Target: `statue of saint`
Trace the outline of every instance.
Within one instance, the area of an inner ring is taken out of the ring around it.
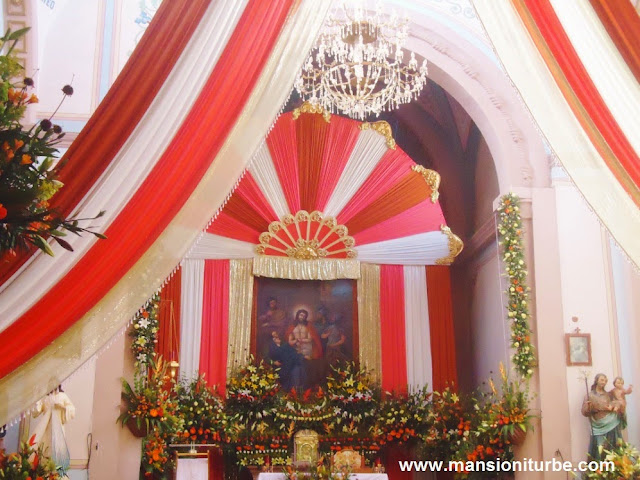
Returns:
[[[617,441],[622,438],[620,417],[615,410],[616,407],[610,394],[605,389],[608,380],[605,374],[600,373],[595,376],[594,382],[588,394],[585,398],[582,407],[582,415],[590,417],[591,427],[591,438],[589,448],[589,454],[593,459],[600,460],[605,456],[601,454],[601,447],[606,448],[611,448],[616,445]]]
[[[616,377],[613,382],[614,388],[609,392],[612,398],[612,403],[614,406],[614,410],[619,416],[621,420],[621,427],[623,430],[627,427],[626,410],[627,403],[626,400],[626,395],[632,394],[633,385],[629,385],[627,389],[624,388],[624,379],[621,377]]]
[[[44,453],[50,456],[57,466],[61,468],[64,473],[68,470],[70,463],[70,457],[66,441],[63,425],[75,417],[75,408],[68,396],[64,392],[61,386],[36,403],[34,417],[42,416],[34,432],[36,443],[44,445]]]

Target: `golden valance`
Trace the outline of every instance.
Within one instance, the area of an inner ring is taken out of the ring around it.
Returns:
[[[303,260],[288,257],[270,256],[255,256],[253,264],[253,274],[257,276],[298,280],[324,280],[347,279],[356,279],[360,278],[360,264],[358,260],[352,259],[325,259]]]

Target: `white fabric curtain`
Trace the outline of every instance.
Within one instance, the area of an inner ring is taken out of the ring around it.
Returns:
[[[254,257],[256,245],[247,242],[209,233],[204,233],[197,241],[192,249],[189,253],[187,258],[196,259],[231,259],[250,258]]]
[[[436,260],[446,257],[449,253],[449,238],[441,232],[433,231],[400,238],[358,246],[354,247],[358,254],[358,260],[362,262],[382,264],[411,265],[434,265]]]
[[[189,379],[193,379],[198,375],[199,367],[201,333],[203,304],[204,274],[205,261],[201,259],[185,259],[182,264],[181,289],[180,346],[180,376]]]
[[[407,366],[407,377],[409,389],[413,389],[428,385],[432,388],[432,363],[426,276],[426,268],[422,266],[404,266],[405,321],[406,352]]]
[[[101,232],[106,230],[151,171],[188,113],[218,60],[246,5],[246,1],[226,0],[212,3],[163,86],[129,138],[75,212],[79,218],[92,217],[102,210],[107,211],[99,222]],[[75,250],[71,256],[55,244],[51,245],[56,255],[53,259],[38,252],[26,266],[0,288],[5,288],[0,294],[0,332],[19,317],[70,269],[97,240],[93,235],[71,236],[66,237]]]
[[[326,216],[337,216],[366,180],[387,150],[386,139],[374,130],[366,130],[361,132],[355,145],[350,157],[345,166],[344,171],[337,184],[328,201],[324,212]]]
[[[264,142],[256,153],[249,168],[250,171],[267,200],[274,210],[277,216],[281,219],[289,213],[289,207],[266,142]]]

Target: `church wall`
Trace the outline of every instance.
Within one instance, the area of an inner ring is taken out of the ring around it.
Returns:
[[[640,273],[625,257],[619,248],[611,240],[610,245],[612,269],[612,281],[615,299],[615,310],[617,321],[617,336],[619,343],[619,367],[616,373],[625,379],[625,386],[633,385],[637,388],[640,384],[640,350],[638,346],[640,339],[640,325],[638,321],[640,317]],[[640,445],[640,395],[636,389],[634,394],[627,396],[628,441],[636,445]]]
[[[576,188],[568,183],[556,186],[557,214],[559,241],[564,333],[570,333],[579,328],[581,333],[591,333],[592,367],[566,366],[566,381],[569,405],[569,414],[571,429],[571,454],[573,461],[579,461],[585,458],[589,440],[589,424],[587,419],[580,414],[581,405],[586,392],[583,372],[587,371],[589,387],[597,373],[605,373],[609,379],[607,389],[612,388],[617,354],[610,307],[607,296],[608,268],[607,250],[602,228],[594,214],[589,211]],[[545,353],[543,348],[541,354]]]
[[[93,401],[93,409],[95,413],[93,417],[93,448],[90,466],[90,475],[93,480],[110,480],[116,478],[123,480],[138,480],[141,450],[141,440],[134,437],[127,429],[122,427],[113,420],[120,415],[121,395],[121,378],[125,377],[131,381],[133,364],[126,337],[120,334],[114,340],[110,347],[99,356],[96,365],[96,377]]]
[[[83,365],[63,386],[66,394],[74,405],[76,412],[76,417],[65,426],[65,430],[71,461],[71,470],[69,474],[71,480],[77,480],[87,478],[87,464],[89,457],[88,435],[92,432],[93,412],[93,396],[86,393],[93,392],[95,387],[96,361],[92,360]]]
[[[495,243],[484,250],[471,268],[473,281],[471,293],[472,297],[471,316],[472,357],[467,367],[472,369],[473,373],[472,384],[477,386],[490,377],[498,378],[498,369],[500,361],[508,367],[508,355],[507,346],[509,333],[505,318],[501,292],[504,288],[501,284],[500,270]]]
[[[494,215],[493,206],[493,201],[499,194],[499,189],[494,162],[484,137],[481,137],[478,147],[476,159],[475,180],[475,194],[474,217],[473,227],[476,232],[485,221]]]

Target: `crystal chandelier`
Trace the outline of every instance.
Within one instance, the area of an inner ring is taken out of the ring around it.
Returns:
[[[401,19],[394,13],[390,16],[383,15],[380,3],[372,13],[361,3],[350,9],[343,3],[341,11],[333,12],[325,23],[319,39],[297,78],[294,86],[304,101],[319,105],[331,112],[339,111],[353,118],[363,120],[370,114],[378,115],[383,111],[393,110],[417,97],[426,83],[427,65],[425,59],[420,68],[413,52],[408,63],[403,63],[404,53],[402,49],[408,35],[408,18]]]

